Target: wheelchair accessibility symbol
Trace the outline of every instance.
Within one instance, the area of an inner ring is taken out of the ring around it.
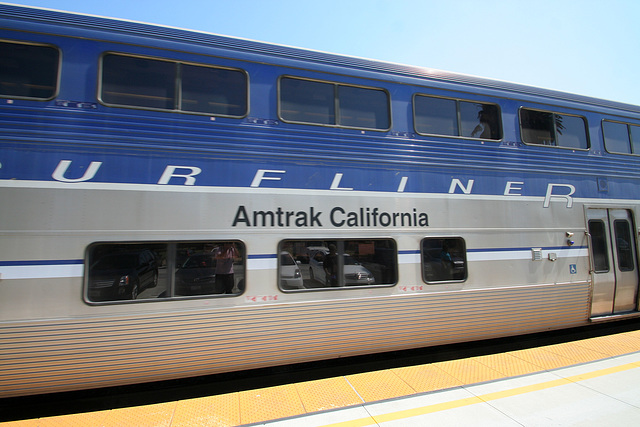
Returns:
[[[570,264],[569,269],[570,267],[570,274],[577,274],[577,268],[576,264]]]

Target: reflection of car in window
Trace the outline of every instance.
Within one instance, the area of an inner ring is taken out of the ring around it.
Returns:
[[[137,251],[118,252],[101,256],[90,268],[89,275],[88,298],[93,301],[105,301],[123,299],[136,299],[144,289],[157,286],[158,280],[158,263],[155,255],[148,249]]]
[[[449,238],[445,239],[433,238],[423,239],[422,246],[422,250],[424,278],[427,282],[454,281],[464,280],[466,277],[466,262],[464,256],[465,251],[464,246],[464,241],[459,238]]]
[[[216,286],[215,276],[216,260],[212,253],[202,254],[193,255],[186,259],[176,272],[175,276],[176,290],[176,295],[192,295],[215,294],[223,293],[224,291],[221,283]]]
[[[293,258],[289,252],[283,251],[280,254],[280,276],[281,286],[286,289],[304,289],[302,276],[298,264]]]
[[[375,284],[375,279],[372,273],[359,263],[358,261],[348,254],[343,254],[342,259],[343,273],[345,286],[362,285],[370,285]],[[324,261],[330,251],[325,247],[308,247],[309,254],[310,278],[329,286],[324,268]]]

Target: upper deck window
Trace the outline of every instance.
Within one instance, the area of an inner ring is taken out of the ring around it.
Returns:
[[[640,126],[638,126],[616,122],[603,121],[603,127],[606,150],[611,153],[628,154],[640,154]]]
[[[502,138],[498,107],[494,104],[482,103],[446,98],[421,95],[417,94],[414,98],[414,128],[420,134],[498,140]]]
[[[279,84],[279,116],[284,121],[298,123],[381,130],[388,130],[390,126],[390,108],[388,93],[381,89],[353,86],[329,82],[316,81],[290,77],[281,77]]]
[[[578,149],[589,149],[585,118],[582,117],[564,114],[521,108],[520,113],[521,133],[523,142],[530,144],[554,146]]]
[[[25,44],[0,41],[0,97],[21,98],[27,98],[43,100],[53,98],[57,92],[60,53],[57,49],[51,46]]]
[[[248,110],[248,84],[246,74],[240,70],[181,63],[154,59],[112,54],[106,54],[102,61],[101,99],[105,104],[166,110],[181,111],[232,117],[244,117]]]

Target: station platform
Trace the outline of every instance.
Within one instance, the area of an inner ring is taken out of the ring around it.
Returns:
[[[358,427],[363,426],[436,426],[482,425],[501,426],[576,425],[583,426],[597,425],[640,426],[640,330],[527,349],[408,367],[397,368],[226,394],[144,406],[1,423],[0,427],[99,426],[224,426],[259,425],[283,427],[304,426]]]

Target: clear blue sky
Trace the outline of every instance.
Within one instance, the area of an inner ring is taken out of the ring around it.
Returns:
[[[300,0],[4,0],[8,3],[42,7],[159,24],[335,53],[432,68],[521,83],[640,105],[640,23],[640,1],[630,0],[327,0],[309,2]]]

